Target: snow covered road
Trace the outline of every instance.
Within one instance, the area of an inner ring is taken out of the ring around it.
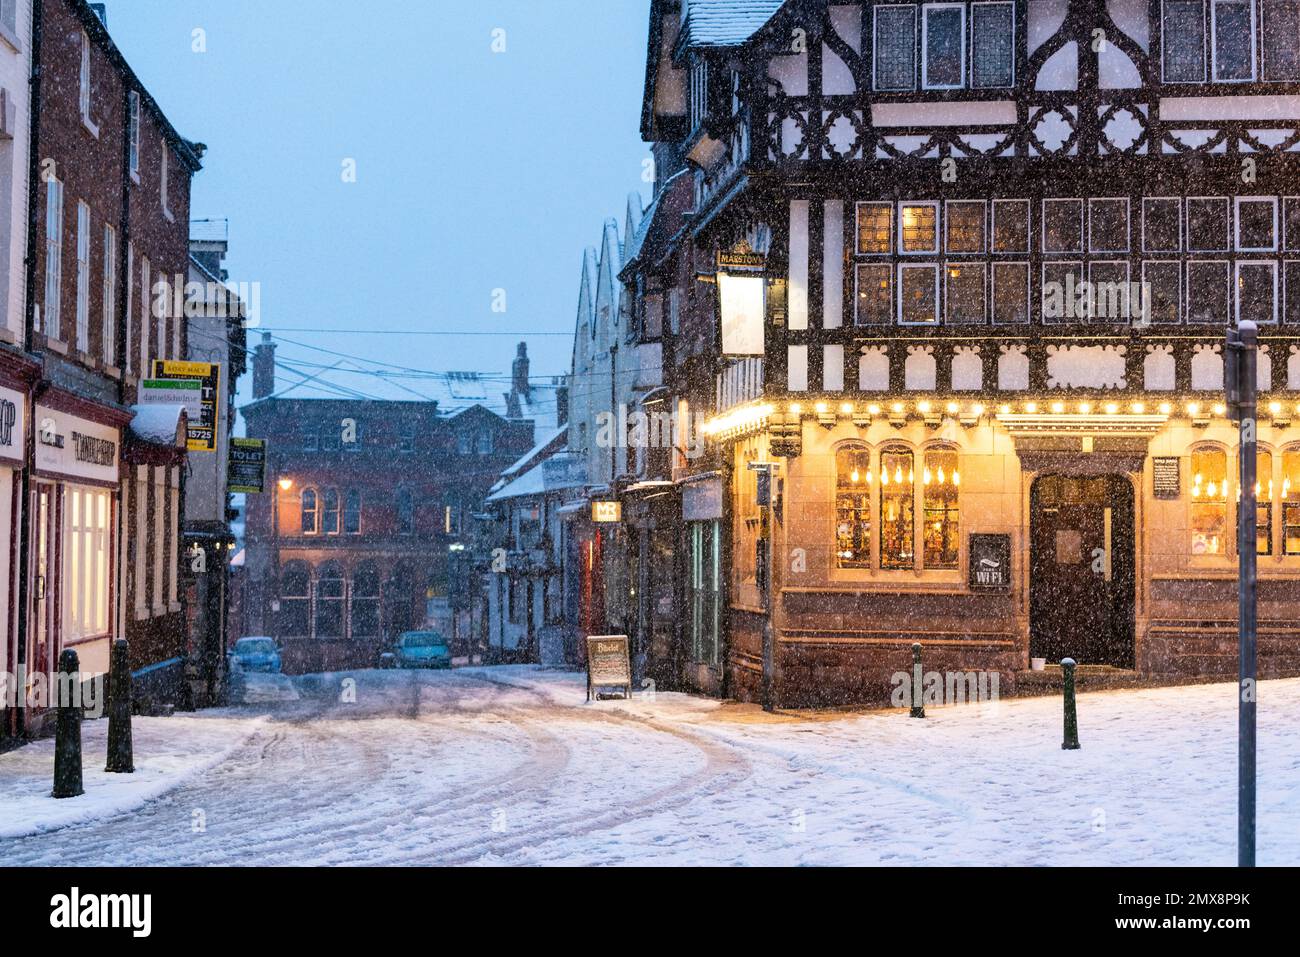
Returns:
[[[1232,684],[1083,695],[1080,699],[1081,751],[1061,751],[1060,699],[1047,698],[933,709],[922,722],[905,713],[764,715],[755,708],[666,693],[586,705],[581,676],[521,667],[328,675],[300,684],[301,699],[228,710],[220,720],[246,723],[247,740],[221,761],[136,809],[28,837],[0,840],[0,862],[56,865],[385,864],[1225,864],[1235,862],[1235,698]],[[1260,685],[1260,864],[1300,864],[1300,679]],[[346,678],[355,679],[355,702],[338,700]]]

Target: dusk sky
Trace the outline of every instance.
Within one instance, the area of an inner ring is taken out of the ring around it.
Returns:
[[[649,154],[638,133],[647,11],[645,0],[422,0],[371,0],[357,8],[297,0],[109,0],[107,24],[119,47],[182,135],[208,145],[204,168],[194,179],[192,217],[230,219],[230,280],[261,282],[261,325],[299,343],[422,370],[508,372],[518,339],[527,339],[534,376],[568,372],[582,250],[597,245],[605,217],[623,218],[628,193],[641,187],[642,160]],[[277,337],[280,358],[293,363],[335,363],[339,358]],[[456,335],[377,335],[362,330],[426,330]],[[492,312],[493,290],[506,290],[506,313]],[[505,30],[506,53],[493,53],[493,30]],[[343,183],[343,163],[356,160],[357,182]],[[195,29],[205,30],[207,52],[193,53]],[[250,399],[251,375],[241,381],[240,404]]]

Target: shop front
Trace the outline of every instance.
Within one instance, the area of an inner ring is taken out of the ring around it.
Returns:
[[[28,379],[35,367],[29,363],[20,363],[5,350],[0,355],[0,608],[5,610],[0,617],[0,675],[15,675],[14,684],[5,688],[16,687],[16,676],[20,665],[18,615],[19,552],[22,517],[22,480],[28,432]],[[10,708],[10,694],[0,695],[0,738],[19,733],[17,707]]]

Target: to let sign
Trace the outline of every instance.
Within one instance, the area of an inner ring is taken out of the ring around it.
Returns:
[[[228,491],[238,493],[260,493],[264,491],[266,456],[266,441],[261,439],[231,438],[228,456]]]
[[[1158,499],[1176,499],[1180,497],[1180,459],[1176,457],[1153,457],[1153,496]]]
[[[622,687],[624,698],[630,698],[632,681],[631,676],[628,635],[598,635],[586,637],[588,673],[587,690],[587,700],[591,701],[600,687]]]
[[[1007,590],[1011,588],[1010,567],[1011,550],[1009,534],[971,534],[969,538],[969,588],[976,590]]]

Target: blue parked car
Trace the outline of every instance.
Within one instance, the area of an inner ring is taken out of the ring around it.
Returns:
[[[233,655],[243,670],[249,672],[281,673],[282,663],[279,649],[274,639],[269,637],[257,636],[238,639],[234,647]]]
[[[452,663],[449,648],[445,639],[438,632],[424,631],[409,631],[401,634],[396,643],[394,651],[395,663],[398,668],[450,668]]]

